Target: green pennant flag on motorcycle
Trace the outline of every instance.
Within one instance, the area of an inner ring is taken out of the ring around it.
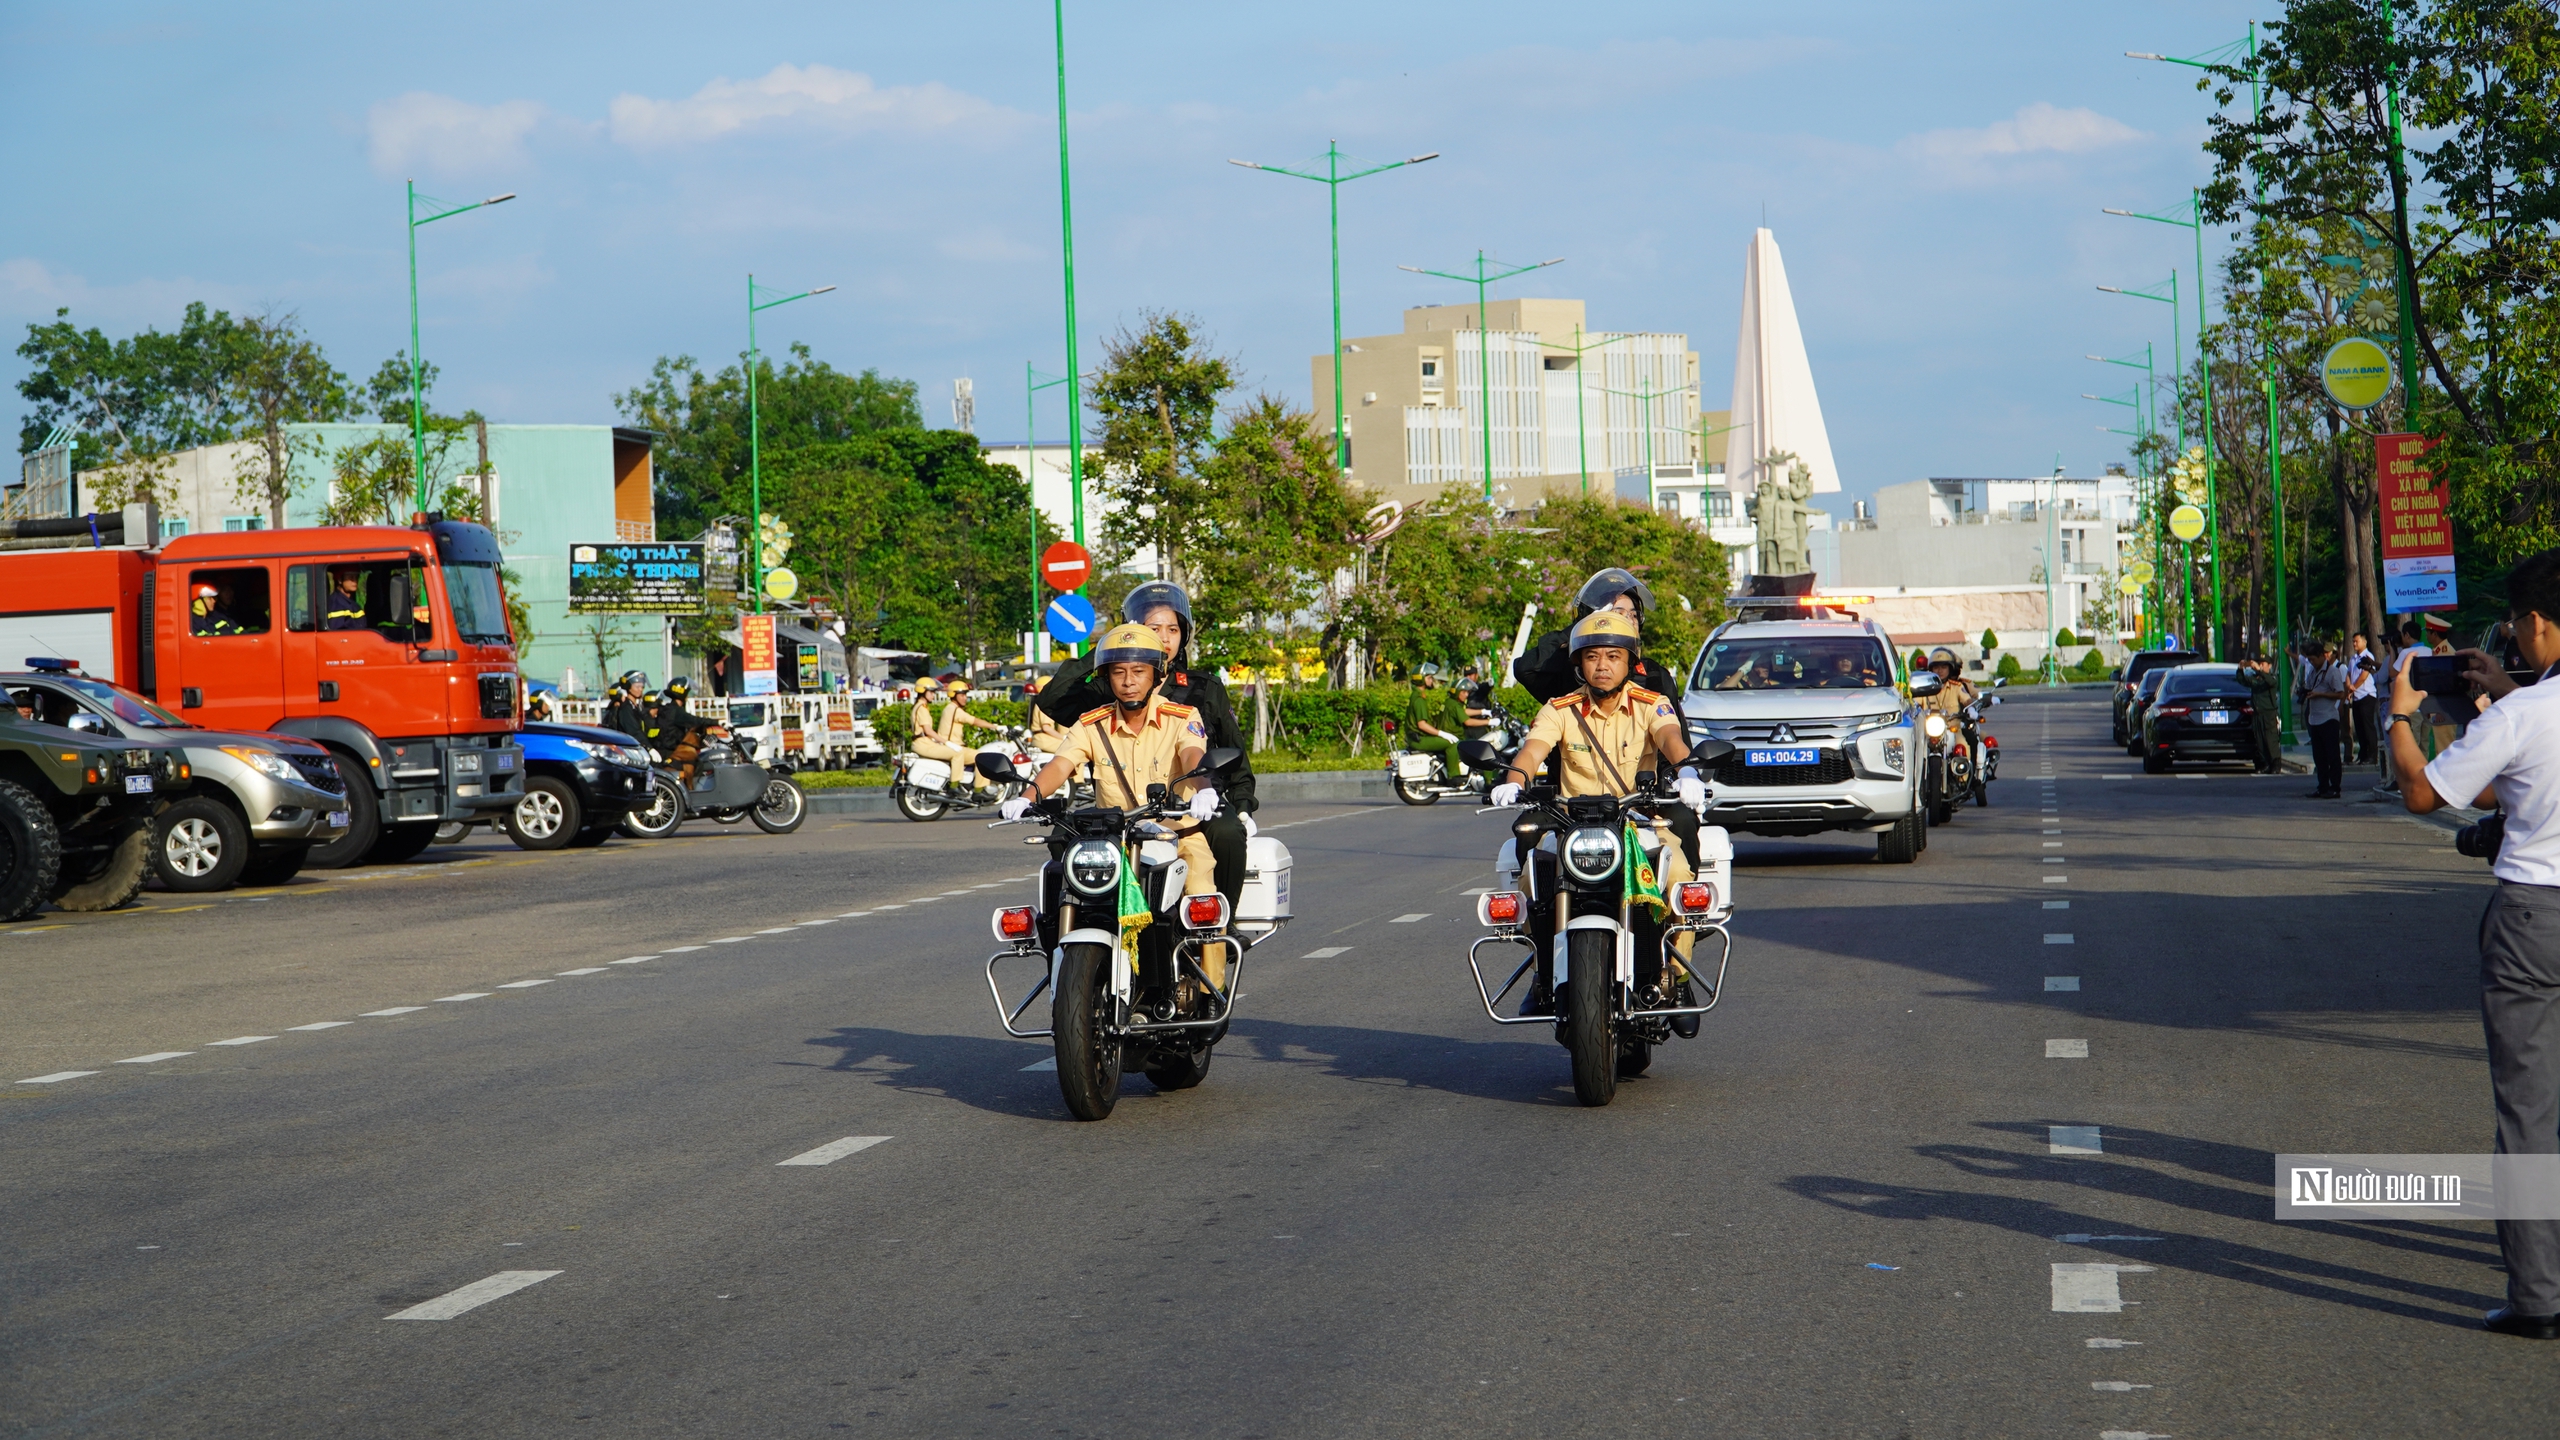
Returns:
[[[1668,901],[1659,876],[1640,845],[1637,830],[1632,822],[1625,827],[1622,843],[1627,862],[1623,868],[1625,876],[1624,901],[1630,904],[1644,904],[1653,906],[1658,916],[1668,911]]]
[[[1137,936],[1152,922],[1152,914],[1134,867],[1124,856],[1120,865],[1120,878],[1117,896],[1117,914],[1119,929],[1119,948],[1127,957],[1134,974],[1138,967]]]

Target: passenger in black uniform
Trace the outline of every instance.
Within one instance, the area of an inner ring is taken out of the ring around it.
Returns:
[[[1219,813],[1202,827],[1215,861],[1215,884],[1232,906],[1239,904],[1246,865],[1246,842],[1252,832],[1244,817],[1258,808],[1248,744],[1238,724],[1222,681],[1215,674],[1186,666],[1185,655],[1194,629],[1191,608],[1183,588],[1168,581],[1150,581],[1131,591],[1123,605],[1123,620],[1150,626],[1165,640],[1173,661],[1159,692],[1169,701],[1197,709],[1211,748],[1230,747],[1246,752],[1247,758],[1221,777],[1215,786],[1224,803]],[[1033,702],[1063,727],[1072,727],[1081,716],[1115,700],[1087,657],[1062,662]]]
[[[1514,679],[1542,705],[1573,692],[1582,682],[1569,650],[1571,625],[1545,634],[1513,665]],[[1627,570],[1611,566],[1592,575],[1577,594],[1574,622],[1604,608],[1616,610],[1641,626],[1656,606],[1649,587]],[[1641,657],[1626,682],[1663,695],[1681,719],[1683,738],[1696,743],[1681,710],[1683,687],[1679,679],[1648,652]],[[1686,806],[1672,807],[1668,822],[1688,853],[1693,869],[1704,866],[1699,854],[1699,815]]]

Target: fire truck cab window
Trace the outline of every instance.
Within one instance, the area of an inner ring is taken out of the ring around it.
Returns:
[[[269,574],[262,566],[231,569],[202,569],[191,572],[188,579],[189,634],[199,637],[223,637],[266,634],[271,627],[271,600]]]
[[[323,572],[324,586],[320,602],[323,630],[341,632],[367,632],[397,643],[426,643],[432,631],[424,571],[405,561],[370,561],[328,565]]]

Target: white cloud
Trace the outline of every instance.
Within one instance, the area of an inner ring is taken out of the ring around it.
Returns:
[[[2063,109],[2041,101],[2024,106],[2015,115],[1981,128],[1936,130],[1908,137],[1895,147],[1898,151],[1946,171],[1978,175],[2003,162],[2025,157],[2083,153],[2148,138],[2146,133],[2088,108]]]
[[[756,126],[793,126],[849,134],[885,131],[943,131],[984,128],[1012,120],[1012,113],[983,99],[939,84],[879,87],[868,75],[816,64],[803,67],[783,63],[761,77],[742,82],[719,77],[684,99],[661,100],[635,94],[617,96],[610,106],[610,132],[616,141],[638,149],[711,141]]]
[[[509,100],[485,107],[431,92],[412,92],[375,104],[369,112],[370,160],[376,171],[389,176],[422,172],[439,174],[486,173],[517,169],[527,163],[526,137],[549,116],[543,105],[531,100]]]
[[[68,307],[77,324],[114,327],[174,326],[188,302],[200,300],[215,308],[244,309],[255,303],[239,287],[225,283],[208,283],[185,277],[167,278],[147,277],[116,284],[94,285],[80,273],[58,269],[37,258],[22,256],[0,260],[0,323],[13,325],[22,320],[50,323],[57,308]]]

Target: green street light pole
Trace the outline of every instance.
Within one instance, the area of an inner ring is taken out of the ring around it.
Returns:
[[[1575,328],[1576,342],[1570,346],[1555,345],[1542,347],[1562,350],[1575,357],[1577,427],[1577,456],[1580,469],[1583,495],[1588,496],[1590,475],[1587,454],[1587,432],[1584,409],[1584,387],[1582,357],[1585,353],[1633,337],[1635,332],[1622,332],[1608,335],[1599,340],[1583,341],[1583,329],[1578,323]]]
[[[747,387],[750,410],[751,465],[750,574],[754,611],[759,614],[765,609],[764,572],[761,562],[760,436],[760,418],[757,394],[757,375],[760,365],[755,319],[757,312],[835,290],[833,284],[761,302],[752,272],[747,281],[747,317],[750,343],[746,359]]]
[[[1655,507],[1653,446],[1654,434],[1652,403],[1653,399],[1698,389],[1694,383],[1686,383],[1660,390],[1651,389],[1649,376],[1640,380],[1638,389],[1632,391],[1601,387],[1604,393],[1639,399],[1641,405],[1643,433],[1645,438],[1644,457],[1647,509]]]
[[[1489,343],[1486,330],[1486,289],[1491,283],[1562,263],[1563,256],[1488,274],[1486,253],[1479,249],[1473,275],[1445,272],[1403,265],[1398,268],[1415,273],[1450,279],[1474,285],[1478,293],[1479,372],[1484,472],[1484,499],[1490,505],[1493,498],[1493,464],[1491,446]]]
[[[1034,635],[1040,632],[1039,620],[1044,608],[1039,605],[1037,597],[1042,581],[1039,563],[1038,528],[1039,518],[1036,503],[1036,488],[1031,478],[1036,468],[1036,395],[1041,390],[1067,383],[1067,377],[1058,376],[1042,379],[1030,362],[1026,361],[1026,447],[1025,466],[1026,492],[1031,501],[1030,532],[1031,597]],[[1026,646],[1026,659],[1037,660],[1029,654]]]
[[[2173,323],[2173,394],[2183,390],[2183,344],[2178,299],[2178,273],[2174,268],[2164,283],[2141,289],[2098,285],[2099,291],[2163,303],[2169,307]],[[2167,476],[2165,469],[2154,502],[2154,554],[2165,556],[2167,543],[2166,520]],[[2172,406],[2178,458],[2182,461],[2185,453],[2183,405]],[[2184,618],[2188,629],[2193,629],[2193,577],[2191,571],[2186,578],[2187,604]]]
[[[411,329],[410,363],[412,390],[413,473],[415,480],[415,510],[425,513],[428,503],[423,434],[423,364],[418,293],[416,231],[423,225],[517,198],[514,191],[458,206],[420,194],[413,180],[407,182],[407,240]],[[422,218],[418,212],[422,198],[432,207],[444,207]]]
[[[1063,281],[1069,433],[1069,465],[1072,539],[1081,546],[1086,540],[1083,487],[1080,366],[1078,358],[1076,292],[1074,269],[1070,158],[1063,15],[1063,0],[1053,0],[1057,87]]]
[[[1349,181],[1438,158],[1440,152],[1431,152],[1345,174],[1340,172],[1341,155],[1336,141],[1328,141],[1325,174],[1241,160],[1229,160],[1232,165],[1314,181],[1327,186],[1331,245],[1333,343],[1332,372],[1337,468],[1350,469],[1342,377],[1343,338],[1339,233],[1339,187]]]
[[[2219,548],[2220,517],[2218,504],[2217,457],[2213,431],[2215,410],[2210,351],[2206,339],[2208,320],[2203,272],[2202,223],[2200,193],[2190,190],[2190,214],[2185,218],[2108,208],[2102,213],[2189,228],[2193,234],[2199,281],[2196,287],[2199,318],[2200,378],[2203,401],[2202,424],[2206,466],[2208,560],[2211,578],[2211,623],[2205,627],[2208,659],[2221,659],[2219,633],[2224,617],[2224,584]]]
[[[2117,431],[2105,426],[2110,432],[2133,436],[2139,445],[2156,433],[2156,375],[2154,350],[2151,342],[2147,342],[2139,365],[2146,377],[2142,387],[2133,393],[2138,398],[2149,398],[2153,413],[2146,419],[2139,403],[2135,403],[2137,431]],[[2157,566],[2152,606],[2145,611],[2145,642],[2148,643],[2150,624],[2157,616],[2159,598],[2156,588]],[[2085,358],[2103,363],[2133,368],[2137,365],[2131,357],[2113,358],[2090,354]],[[2083,399],[2107,399],[2084,393]]]

